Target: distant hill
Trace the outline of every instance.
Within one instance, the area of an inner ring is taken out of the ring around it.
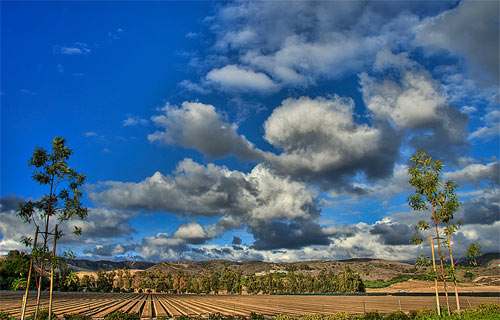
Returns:
[[[108,271],[118,269],[135,269],[144,270],[149,268],[155,265],[155,263],[148,262],[134,261],[122,261],[118,262],[108,261],[100,260],[102,261],[80,260],[71,260],[67,262],[70,270],[77,271],[97,271],[101,269]]]
[[[480,266],[484,267],[493,266],[499,266],[500,264],[500,253],[486,253],[477,259],[477,265]],[[461,260],[458,264],[462,266],[469,266],[469,263],[465,260]]]
[[[285,272],[293,271],[297,273],[309,274],[313,275],[318,273],[322,270],[331,271],[335,273],[341,272],[347,266],[359,274],[365,280],[374,280],[381,279],[387,281],[398,275],[408,275],[424,273],[428,270],[417,268],[411,263],[392,261],[380,259],[358,258],[345,260],[320,260],[285,263],[277,263],[258,261],[245,261],[239,262],[224,260],[182,261],[166,261],[157,263],[134,261],[123,261],[119,262],[105,261],[76,260],[68,261],[69,268],[75,271],[81,271],[94,272],[100,269],[108,271],[118,269],[132,269],[175,274],[180,272],[194,276],[207,272],[222,271],[226,266],[232,270],[240,269],[244,276],[269,272]],[[498,273],[500,261],[500,253],[488,253],[478,258],[479,274],[494,275]]]

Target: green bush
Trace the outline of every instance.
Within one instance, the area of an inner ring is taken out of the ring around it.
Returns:
[[[333,314],[326,317],[325,316],[325,320],[348,320],[352,319],[352,315],[350,313],[346,312],[340,312]]]
[[[362,319],[365,320],[382,320],[383,318],[383,316],[377,311],[372,311],[364,314]]]
[[[296,318],[292,316],[284,314],[279,314],[275,316],[274,320],[295,320]]]
[[[386,320],[410,320],[410,317],[403,312],[401,311],[396,311],[398,312],[393,312],[386,315],[383,319]]]
[[[72,313],[70,314],[64,314],[63,316],[65,320],[91,320],[91,316],[77,313]]]
[[[104,319],[107,320],[140,320],[140,318],[139,314],[135,313],[126,313],[120,310],[119,310],[105,316]]]
[[[317,313],[311,313],[313,314],[309,314],[303,315],[301,319],[304,320],[323,320],[324,318],[325,317],[321,314]]]
[[[0,320],[13,320],[16,319],[12,316],[11,316],[9,312],[0,311]]]
[[[49,314],[48,309],[40,309],[38,312],[37,316],[37,320],[47,320]],[[26,319],[31,320],[35,319],[34,318],[34,312]],[[57,319],[57,316],[53,311],[51,317],[53,319]]]
[[[264,320],[264,316],[260,314],[254,313],[256,312],[251,312],[248,318],[250,320]]]

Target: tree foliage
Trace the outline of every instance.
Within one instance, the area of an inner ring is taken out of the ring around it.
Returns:
[[[32,238],[24,237],[21,241],[26,245],[32,247],[32,258],[36,258],[40,266],[37,300],[34,318],[38,317],[41,287],[46,264],[50,264],[52,271],[63,261],[48,249],[48,243],[51,238],[54,244],[53,252],[56,248],[56,241],[64,235],[57,226],[68,220],[81,219],[87,217],[88,211],[81,202],[82,193],[81,188],[85,181],[86,176],[69,167],[68,161],[73,152],[66,144],[66,139],[59,137],[55,137],[52,142],[52,153],[40,147],[36,147],[27,165],[33,168],[32,177],[47,192],[37,201],[29,201],[19,204],[16,214],[26,222],[36,226],[36,231],[40,230],[43,246],[32,242]],[[51,273],[51,288],[49,302],[49,311],[51,308],[51,303],[53,279],[53,271]],[[81,234],[81,229],[74,227],[74,234]],[[49,312],[49,319],[53,315]],[[23,318],[25,305],[23,305]]]

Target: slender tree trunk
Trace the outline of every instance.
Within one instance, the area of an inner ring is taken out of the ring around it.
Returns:
[[[37,244],[38,232],[39,232],[39,228],[37,225],[36,230],[34,242],[32,249],[30,261],[30,263],[28,275],[26,289],[23,301],[22,310],[21,320],[24,320],[26,307],[28,298],[30,283],[33,266],[33,258],[34,260],[33,254]]]
[[[43,275],[45,267],[45,254],[47,246],[48,230],[48,228],[50,216],[47,216],[46,224],[45,228],[44,237],[44,243],[41,258],[41,265],[39,278],[37,292],[37,300],[35,309],[34,320],[36,320],[38,314],[40,303],[41,292],[41,288],[43,280]]]
[[[450,239],[449,235],[447,235],[447,242],[449,250],[450,256],[450,261],[454,276],[453,279],[454,287],[455,291],[456,303],[458,312],[460,312],[461,311],[459,299],[457,284],[455,270],[454,263],[451,246]]]
[[[49,303],[48,320],[51,320],[52,312],[52,302],[53,292],[54,272],[54,265],[56,254],[56,246],[57,238],[58,226],[56,223],[55,227],[54,236],[54,243],[52,256],[51,269],[50,284]]]
[[[38,287],[36,307],[35,309],[34,320],[37,320],[38,310],[39,312],[40,301],[41,289],[43,277],[43,275],[45,267],[45,257],[44,257],[47,247],[48,234],[49,222],[51,214],[51,210],[53,194],[53,185],[54,179],[52,176],[49,198],[46,221],[44,237],[44,242],[42,254],[41,268],[40,271]]]
[[[446,283],[444,264],[443,255],[441,249],[439,233],[438,228],[438,223],[434,207],[434,202],[432,205],[432,211],[435,224],[436,240],[437,240],[438,252],[440,260],[441,270],[442,277],[445,295],[446,299],[447,307],[448,314],[451,315],[448,293],[447,288],[447,281]]]
[[[441,316],[441,312],[439,298],[438,284],[437,277],[437,273],[435,261],[434,247],[433,238],[434,237],[430,236],[431,247],[432,251],[432,255],[433,267],[435,274],[434,283],[435,281],[435,285],[436,303],[437,311],[439,316]]]

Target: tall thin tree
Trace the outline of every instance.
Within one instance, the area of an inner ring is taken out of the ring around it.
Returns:
[[[458,186],[451,181],[442,182],[441,177],[442,169],[444,166],[440,160],[433,160],[425,151],[418,150],[410,160],[411,166],[408,170],[410,177],[409,182],[415,189],[414,193],[408,197],[408,202],[411,208],[416,211],[431,212],[431,220],[434,227],[435,236],[440,264],[440,271],[446,298],[448,314],[451,314],[450,310],[448,293],[447,288],[447,274],[445,270],[445,256],[441,248],[443,237],[440,236],[439,225],[443,223],[448,225],[459,206],[458,199],[455,192]],[[417,229],[425,230],[430,228],[428,222],[421,220],[418,224]]]
[[[86,217],[88,213],[88,209],[82,205],[81,200],[82,194],[81,187],[84,183],[86,176],[70,168],[67,162],[73,153],[71,149],[65,145],[66,139],[59,137],[55,137],[52,142],[52,153],[48,153],[44,148],[36,147],[30,160],[27,166],[34,167],[32,178],[42,186],[47,188],[48,192],[39,201],[28,201],[24,203],[20,203],[18,208],[17,213],[25,222],[32,223],[41,229],[40,234],[43,239],[43,245],[40,249],[39,258],[41,264],[37,292],[37,301],[35,311],[35,320],[36,320],[40,303],[40,296],[43,277],[46,263],[49,262],[53,267],[55,252],[49,252],[48,245],[51,235],[54,244],[58,237],[62,237],[62,232],[57,232],[52,228],[51,221],[52,217],[57,218],[57,222],[59,226],[65,221],[76,219],[82,219]],[[81,229],[75,226],[72,233],[81,234]]]

